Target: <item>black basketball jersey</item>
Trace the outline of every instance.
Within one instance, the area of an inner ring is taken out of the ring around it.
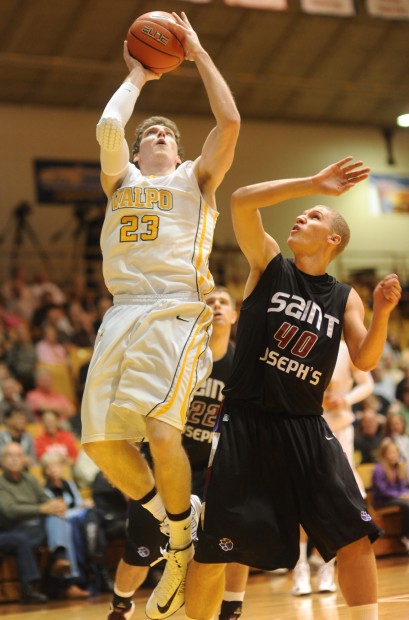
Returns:
[[[300,271],[293,262],[279,254],[270,262],[255,288],[242,304],[237,331],[237,342],[232,373],[224,391],[226,402],[240,401],[240,406],[245,405],[273,413],[296,416],[303,415],[321,415],[323,394],[331,378],[336,361],[342,332],[343,315],[351,286],[339,282],[330,275],[311,276]]]
[[[196,391],[190,406],[183,436],[183,445],[188,455],[192,469],[206,467],[208,462],[211,446],[212,436],[212,432],[216,419],[220,404],[223,399],[223,390],[231,372],[234,353],[234,348],[230,343],[226,354],[220,359],[213,363],[212,372],[202,387]]]

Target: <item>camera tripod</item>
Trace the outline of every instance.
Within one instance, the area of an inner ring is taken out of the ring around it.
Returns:
[[[35,232],[28,221],[28,216],[32,213],[32,208],[28,202],[21,202],[12,210],[11,218],[6,224],[0,236],[0,245],[9,237],[8,232],[14,221],[14,227],[11,232],[12,240],[10,254],[10,274],[19,266],[19,260],[21,248],[24,240],[24,235],[28,238],[48,272],[50,268],[50,259],[40,242]]]

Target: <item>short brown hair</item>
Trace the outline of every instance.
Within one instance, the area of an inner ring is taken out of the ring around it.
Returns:
[[[138,154],[142,138],[145,131],[150,127],[157,125],[162,125],[171,130],[174,134],[178,150],[178,154],[182,162],[184,158],[184,150],[182,145],[180,132],[176,124],[168,118],[160,116],[153,116],[144,120],[136,127],[135,134],[135,138],[132,147],[132,153],[133,159]],[[134,165],[138,165],[136,161]]]
[[[333,257],[339,255],[345,248],[348,244],[350,240],[350,229],[344,217],[334,210],[330,209],[332,216],[331,224],[332,232],[340,235],[341,239],[340,243],[334,248]]]

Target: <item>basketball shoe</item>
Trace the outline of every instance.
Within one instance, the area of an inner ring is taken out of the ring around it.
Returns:
[[[333,558],[330,562],[322,564],[323,565],[319,567],[317,575],[318,579],[318,592],[322,593],[327,592],[336,592],[337,588],[336,584],[334,580],[335,558]]]
[[[310,579],[310,569],[308,563],[299,561],[295,567],[293,571],[293,581],[292,594],[295,596],[302,596],[306,595],[311,594],[312,591]]]
[[[145,611],[148,618],[154,620],[158,620],[169,617],[179,609],[184,604],[185,588],[185,581],[188,566],[194,555],[194,550],[193,541],[184,549],[168,549],[163,552],[163,556],[167,560],[163,575],[147,602]]]
[[[129,620],[133,614],[135,609],[135,605],[133,601],[130,608],[126,610],[118,607],[113,607],[111,603],[110,610],[106,620]]]
[[[191,495],[190,503],[191,505],[191,515],[192,519],[191,524],[191,531],[192,539],[194,542],[197,538],[197,533],[198,525],[200,517],[201,509],[201,501],[199,497],[195,495]],[[166,518],[160,523],[160,531],[164,534],[169,537],[170,533],[169,521],[168,517],[164,517]]]

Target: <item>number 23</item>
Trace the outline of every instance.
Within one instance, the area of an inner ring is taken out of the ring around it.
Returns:
[[[157,238],[159,226],[159,216],[155,215],[144,215],[140,217],[136,215],[130,215],[121,217],[120,240],[122,242],[151,241]],[[140,223],[145,225],[145,232],[138,232]]]

